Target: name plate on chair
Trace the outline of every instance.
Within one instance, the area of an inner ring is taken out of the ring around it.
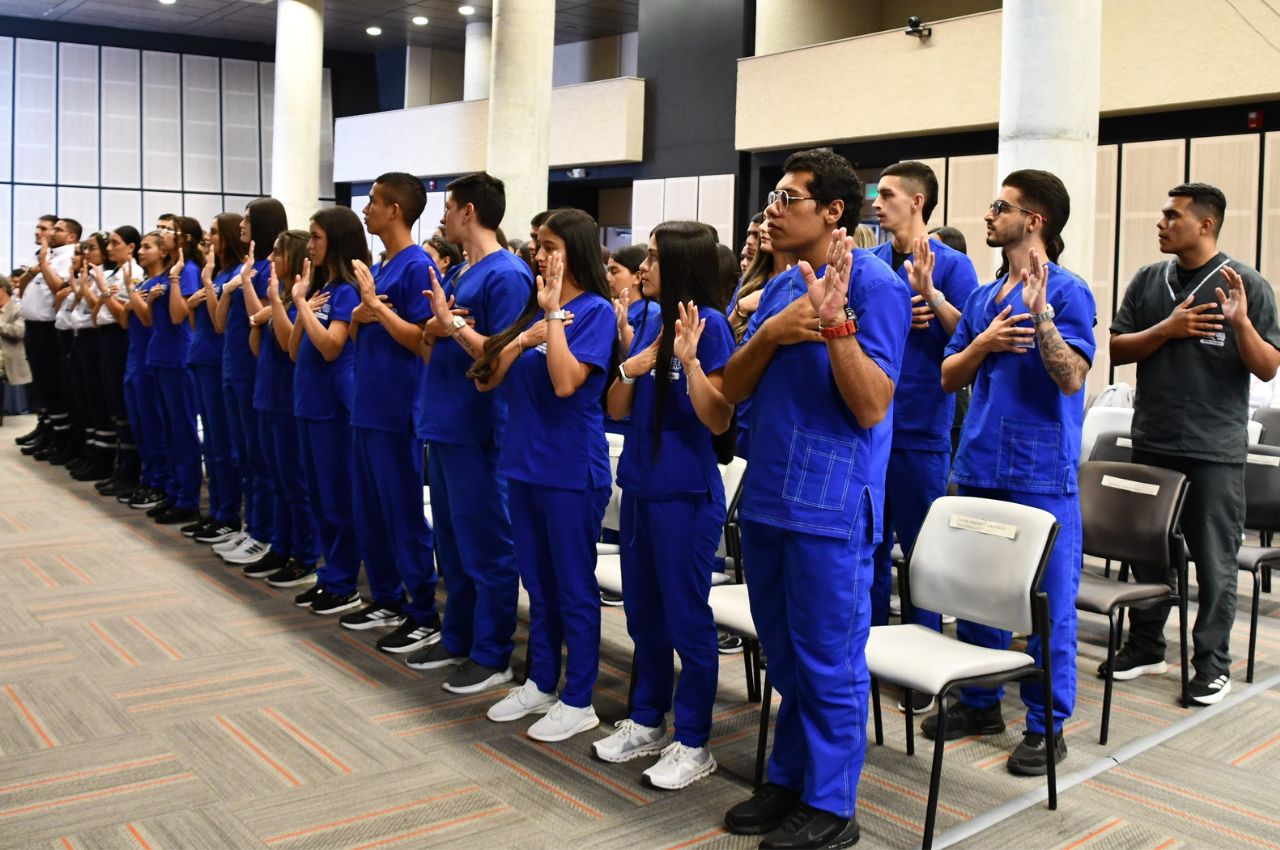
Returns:
[[[1157,495],[1160,490],[1160,485],[1132,480],[1108,475],[1104,475],[1101,481],[1101,486],[1114,488],[1145,495]]]
[[[1017,526],[978,518],[959,515],[951,515],[948,527],[984,534],[1002,537],[1011,540],[1016,539]]]
[[[1127,437],[1117,437],[1115,441],[1115,446],[1122,448],[1127,448],[1131,449],[1134,447],[1131,439]]]
[[[1247,456],[1247,463],[1259,465],[1276,466],[1280,466],[1280,457],[1268,455],[1249,453]]]

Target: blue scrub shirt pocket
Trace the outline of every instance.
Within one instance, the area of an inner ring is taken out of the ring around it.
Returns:
[[[825,510],[841,511],[845,509],[849,489],[854,476],[855,462],[858,445],[856,441],[794,427],[783,486],[783,497],[785,501]]]
[[[1034,492],[1055,492],[1063,485],[1059,480],[1059,451],[1062,438],[1062,426],[1057,423],[1047,423],[1001,418],[997,458],[997,476],[1003,484],[1013,489],[1024,488]]]

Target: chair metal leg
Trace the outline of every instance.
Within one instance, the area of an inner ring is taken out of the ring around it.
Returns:
[[[882,746],[884,742],[883,734],[882,715],[880,700],[880,692],[878,679],[874,675],[871,679],[871,700],[874,724],[874,731],[875,741],[877,745]]]
[[[1106,559],[1104,565],[1104,577],[1109,579],[1111,576],[1111,559]]]
[[[771,711],[772,687],[766,670],[762,692],[760,721],[754,781],[757,789],[764,783],[766,753],[768,740],[768,730]]]
[[[907,736],[907,755],[914,755],[914,692],[910,689],[904,689],[903,694],[903,703]]]
[[[1252,683],[1254,679],[1255,658],[1261,583],[1259,574],[1253,574],[1252,598],[1247,672],[1246,682]]]
[[[938,733],[935,741],[922,845],[923,850],[930,850],[933,838],[939,794],[940,782],[946,739],[947,706],[945,700],[939,698],[938,719]]]
[[[1271,568],[1265,565],[1262,569],[1262,591],[1268,594],[1271,594]]]
[[[748,702],[758,702],[760,698],[759,690],[758,653],[758,647],[756,643],[748,639],[744,639],[744,649],[743,654]]]
[[[1184,591],[1178,602],[1179,612],[1181,679],[1181,691],[1182,705],[1189,708],[1191,704],[1189,689],[1190,673],[1189,674],[1190,663],[1188,643],[1188,602]]]
[[[1105,670],[1104,697],[1099,744],[1104,746],[1107,742],[1109,731],[1109,720],[1114,684],[1114,673],[1115,655],[1118,648],[1116,638],[1117,631],[1116,622],[1118,616],[1122,617],[1124,608],[1118,611],[1114,610],[1109,613],[1108,651]]]

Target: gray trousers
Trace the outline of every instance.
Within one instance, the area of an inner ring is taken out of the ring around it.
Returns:
[[[1229,646],[1230,634],[1237,611],[1238,554],[1244,523],[1244,464],[1213,462],[1148,452],[1134,449],[1133,462],[1179,471],[1188,477],[1188,490],[1181,517],[1181,526],[1196,570],[1198,610],[1193,629],[1193,666],[1198,677],[1211,679],[1229,672],[1230,661]],[[1129,613],[1130,630],[1127,642],[1131,649],[1142,654],[1164,655],[1165,645],[1163,630],[1171,604],[1143,610],[1131,609]],[[1137,581],[1174,583],[1174,575],[1150,564],[1134,563],[1131,568]]]

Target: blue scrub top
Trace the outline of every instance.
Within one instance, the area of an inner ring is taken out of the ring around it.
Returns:
[[[349,335],[338,357],[327,362],[304,329],[299,344],[294,375],[293,394],[294,416],[310,420],[330,420],[336,415],[339,405],[350,413],[353,403],[355,350],[353,341]],[[360,301],[358,290],[352,282],[336,281],[325,285],[322,290],[329,293],[329,300],[315,312],[321,325],[328,329],[333,321],[350,323],[351,314]]]
[[[1076,494],[1085,396],[1083,389],[1070,397],[1062,392],[1045,370],[1037,345],[1026,353],[1001,352],[987,355],[978,370],[953,469],[954,481],[972,487],[1056,495]],[[1081,279],[1051,262],[1046,300],[1056,309],[1055,323],[1064,341],[1092,362],[1096,346],[1093,330],[1096,323],[1096,305],[1091,291]],[[978,288],[965,304],[962,319],[945,351],[947,357],[965,350],[1007,304],[1013,307],[1011,315],[1029,312],[1022,300],[1022,284],[1017,282],[1003,299],[996,300],[1006,277]],[[1028,318],[1021,326],[1033,326]]]
[[[187,360],[189,365],[218,365],[222,363],[224,355],[224,336],[216,331],[209,311],[208,302],[203,302],[195,308],[195,330]],[[232,267],[213,276],[212,285],[216,296],[221,297],[224,285],[238,273],[238,268]]]
[[[224,332],[223,367],[224,382],[252,383],[255,379],[257,361],[249,347],[248,341],[250,332],[247,309],[244,298],[243,287],[232,291]],[[265,300],[271,272],[271,261],[263,258],[252,266],[256,273],[252,284],[259,298]]]
[[[254,411],[293,415],[293,392],[294,364],[287,351],[279,347],[271,321],[262,327],[253,398]],[[291,304],[286,308],[290,319],[296,318],[296,307]]]
[[[417,436],[423,440],[458,445],[495,446],[500,442],[507,416],[506,395],[501,392],[480,393],[466,374],[474,360],[453,338],[444,337],[435,342],[425,376],[425,401],[416,412]],[[442,288],[455,298],[455,306],[468,308],[476,332],[487,337],[496,335],[514,323],[523,312],[533,291],[533,277],[528,265],[509,251],[496,250],[472,265],[458,267],[462,270],[450,275]]]
[[[418,354],[407,349],[394,339],[379,322],[372,322],[361,325],[356,336],[355,388],[351,422],[352,426],[412,435],[415,430],[415,407],[423,403],[424,363]],[[389,304],[402,320],[420,325],[431,317],[431,302],[422,292],[430,290],[430,270],[436,269],[435,264],[421,247],[415,244],[403,249],[388,260],[373,267],[377,295],[387,295]]]
[[[129,320],[128,329],[129,346],[126,359],[125,370],[125,378],[138,374],[152,374],[153,370],[146,364],[146,356],[153,333],[152,327],[146,324],[134,313]],[[167,274],[162,274],[139,283],[135,288],[145,302],[147,293],[153,286],[167,281]]]
[[[825,341],[779,347],[754,391],[750,419],[750,458],[739,510],[745,519],[811,535],[849,539],[857,526],[859,504],[864,493],[869,493],[872,515],[868,531],[874,543],[880,539],[884,483],[892,437],[892,405],[884,420],[867,430],[861,427],[837,389]],[[858,316],[857,344],[896,383],[911,322],[910,288],[884,263],[868,250],[855,249],[853,270],[849,286],[849,304]],[[808,292],[798,266],[769,281],[742,341],[745,346],[763,322]]]
[[[612,479],[604,429],[602,396],[616,339],[616,320],[611,301],[595,293],[583,293],[563,306],[575,316],[564,330],[569,349],[578,361],[593,367],[585,383],[569,398],[557,398],[548,371],[546,343],[522,352],[511,366],[499,391],[507,395],[510,425],[500,446],[498,472],[506,477],[528,483],[573,490],[592,490],[610,486]]]
[[[673,356],[670,362],[665,414],[662,424],[662,438],[657,454],[653,451],[654,417],[657,400],[657,380],[655,371],[636,377],[628,435],[618,465],[617,478],[619,486],[632,495],[652,499],[691,494],[709,494],[723,500],[723,487],[710,430],[698,419],[688,394],[687,378],[680,360]],[[700,304],[698,313],[707,322],[698,346],[698,359],[704,372],[710,374],[723,369],[734,349],[734,337],[727,320],[716,308]],[[638,333],[632,347],[633,354],[649,343],[640,344]]]
[[[152,324],[152,335],[147,351],[147,365],[152,367],[181,368],[186,364],[193,331],[186,320],[174,325],[170,318],[169,300],[176,297],[187,298],[200,287],[200,271],[194,262],[188,260],[180,273],[177,288],[169,282],[167,274],[160,276],[160,280],[152,285],[167,286],[167,292],[151,304]]]
[[[951,452],[950,432],[954,417],[955,397],[941,388],[941,367],[943,353],[950,336],[939,321],[933,320],[928,328],[910,330],[905,345],[899,379],[894,393],[893,448]],[[933,239],[931,247],[936,259],[933,277],[935,286],[954,307],[962,308],[979,283],[974,266],[967,256]],[[893,245],[889,241],[870,250],[887,264],[892,264]],[[896,270],[913,296],[905,263]]]
[[[648,346],[655,339],[662,327],[661,306],[656,302],[647,298],[643,298],[631,304],[628,308],[627,320],[633,331],[632,354]]]

